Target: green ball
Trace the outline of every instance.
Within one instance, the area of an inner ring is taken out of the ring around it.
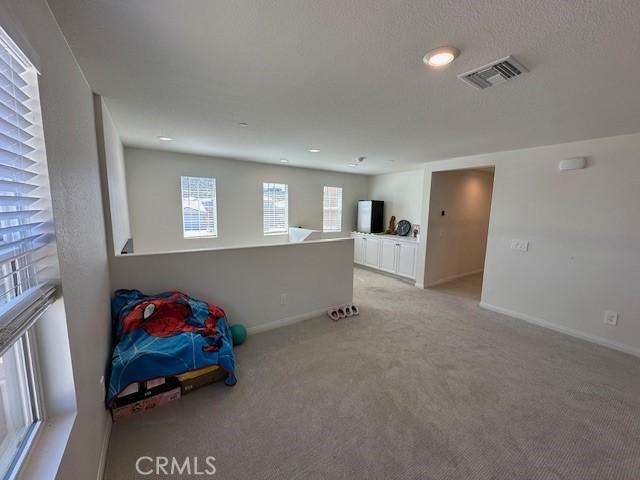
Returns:
[[[234,346],[240,345],[245,342],[247,335],[247,331],[245,327],[241,324],[235,324],[230,328]]]

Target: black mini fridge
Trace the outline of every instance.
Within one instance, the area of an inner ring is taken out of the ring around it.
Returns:
[[[382,233],[384,230],[383,220],[384,210],[384,201],[368,200],[361,200],[358,202],[357,223],[357,231],[364,233]]]

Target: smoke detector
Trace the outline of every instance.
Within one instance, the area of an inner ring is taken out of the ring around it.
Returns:
[[[352,168],[355,168],[363,164],[366,159],[366,157],[362,156],[356,158],[354,163],[349,163],[348,166]]]
[[[458,75],[459,79],[477,89],[485,89],[494,85],[506,82],[515,78],[528,71],[525,67],[512,56],[508,56],[491,63],[462,74]]]

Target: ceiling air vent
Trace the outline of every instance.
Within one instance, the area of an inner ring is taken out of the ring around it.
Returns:
[[[528,70],[512,56],[508,56],[499,60],[465,73],[458,75],[458,78],[477,89],[482,89],[511,80],[519,76]]]

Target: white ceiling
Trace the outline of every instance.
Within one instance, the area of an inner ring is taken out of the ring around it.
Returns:
[[[475,0],[471,1],[437,0],[225,0],[48,0],[94,91],[104,95],[125,144],[273,163],[287,157],[291,165],[370,174],[407,169],[416,164],[450,157],[557,143],[640,131],[640,2],[636,0]],[[512,82],[478,91],[460,82],[455,75],[511,54],[532,70]],[[426,51],[442,45],[456,45],[463,53],[450,67],[439,71],[428,69],[421,61]],[[355,169],[346,166],[358,156],[368,157],[364,165]],[[174,142],[158,142],[158,134],[174,137]],[[322,150],[318,155],[306,152],[314,146]]]

